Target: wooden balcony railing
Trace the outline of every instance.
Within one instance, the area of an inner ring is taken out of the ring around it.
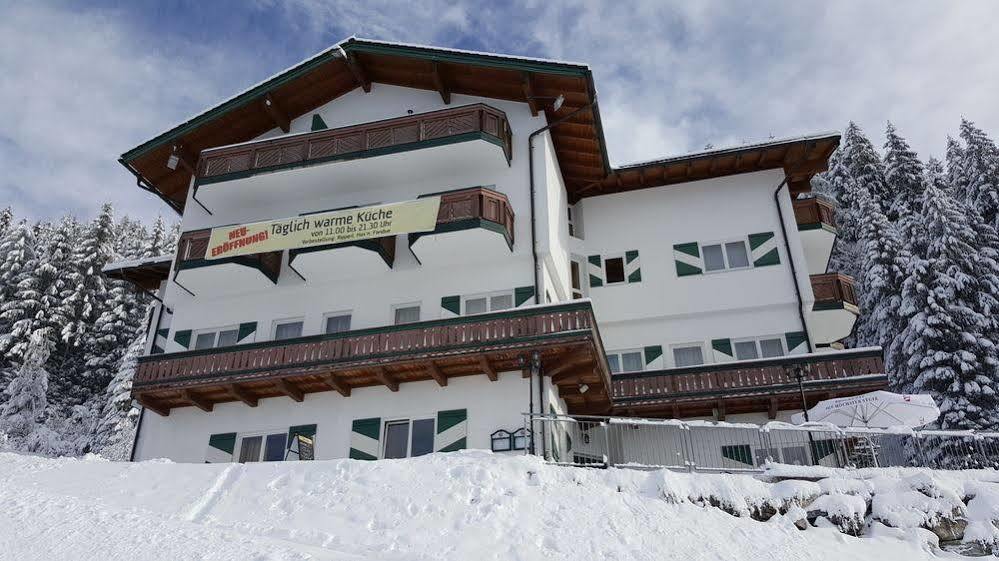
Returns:
[[[437,219],[437,229],[432,233],[437,233],[481,226],[483,220],[489,223],[487,227],[493,228],[503,234],[511,248],[514,242],[514,213],[506,195],[484,187],[476,187],[452,191],[423,195],[423,197],[432,196],[441,196],[441,203]],[[410,244],[421,236],[429,233],[410,234]]]
[[[796,366],[804,369],[804,385],[819,385],[884,373],[881,349],[860,349],[855,350],[751,361],[745,361],[678,368],[649,372],[617,374],[612,378],[612,398],[616,406],[620,404],[678,399],[721,398],[725,396],[759,392],[764,393],[782,390],[797,391],[797,381],[789,374]]]
[[[267,379],[276,381],[297,376],[343,375],[338,383],[345,387],[371,385],[367,380],[393,378],[396,382],[414,379],[429,379],[428,372],[447,373],[456,368],[471,368],[479,372],[481,364],[491,364],[495,371],[523,369],[518,360],[522,353],[541,348],[577,353],[573,355],[549,355],[552,361],[577,360],[581,357],[602,357],[604,352],[589,301],[532,307],[491,313],[275,341],[268,341],[227,347],[139,357],[132,392],[138,396],[152,391],[249,383],[244,389]],[[594,360],[592,370],[596,384],[605,388],[609,385],[609,375],[605,361]]]
[[[810,279],[815,300],[813,310],[840,309],[846,306],[858,307],[853,278],[839,273],[811,274]]]
[[[835,205],[829,201],[815,197],[804,199],[797,199],[793,201],[793,206],[795,218],[799,230],[805,230],[822,228],[831,229],[835,229]]]
[[[206,259],[211,229],[203,229],[204,230],[189,231],[182,234],[178,242],[177,263],[177,270],[209,265],[213,263],[223,263],[234,262],[259,269],[275,283],[280,271],[282,252],[277,251],[220,259],[213,262]]]
[[[379,155],[409,149],[479,138],[495,143],[501,147],[508,162],[512,159],[512,134],[504,112],[484,104],[475,104],[454,108],[334,129],[291,135],[202,151],[197,168],[198,183],[208,183],[286,167],[295,167],[337,160]]]

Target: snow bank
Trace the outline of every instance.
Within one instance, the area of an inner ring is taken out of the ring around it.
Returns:
[[[878,474],[867,483],[850,483],[856,474],[838,473],[839,481],[818,482],[793,480],[770,483],[748,475],[696,474],[618,469],[602,470],[550,466],[533,457],[497,456],[485,452],[469,451],[411,459],[367,462],[349,460],[252,464],[177,464],[160,460],[130,464],[88,459],[51,459],[0,453],[0,559],[252,559],[509,560],[648,559],[837,560],[847,558],[915,561],[934,558],[936,543],[924,531],[875,521],[858,539],[819,522],[812,526],[802,520],[817,501],[831,512],[852,515],[867,509],[865,488],[878,498]],[[936,494],[942,512],[960,492],[975,492],[966,510],[982,524],[968,528],[991,540],[985,521],[997,515],[999,490],[991,480],[909,473],[911,484]],[[901,478],[880,471],[880,476],[901,486]]]

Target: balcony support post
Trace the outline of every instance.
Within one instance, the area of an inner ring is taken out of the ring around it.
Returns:
[[[331,373],[322,375],[324,382],[334,390],[340,393],[344,397],[349,397],[351,394],[351,388],[338,379],[334,374]]]
[[[489,380],[494,382],[498,380],[498,376],[496,371],[489,363],[488,359],[484,356],[480,355],[479,360],[480,366],[489,379]]]
[[[256,407],[258,404],[258,399],[252,396],[235,384],[228,384],[227,389],[232,396],[235,397],[250,407]]]
[[[183,390],[182,393],[183,398],[187,400],[200,409],[206,412],[212,412],[213,408],[213,403],[207,401],[200,397],[195,395],[190,390]]]
[[[297,402],[302,402],[304,399],[304,394],[300,389],[294,386],[287,380],[283,378],[278,378],[275,383],[277,387],[283,394]]]
[[[442,373],[438,367],[432,360],[427,363],[427,370],[430,376],[437,382],[440,387],[446,387],[448,383],[447,377]]]
[[[392,379],[383,366],[375,369],[375,374],[381,383],[387,387],[393,392],[399,392],[399,384],[397,380]]]

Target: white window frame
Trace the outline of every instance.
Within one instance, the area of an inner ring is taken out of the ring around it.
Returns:
[[[461,308],[462,316],[467,316],[466,304],[468,300],[472,300],[486,298],[486,309],[483,313],[489,313],[498,310],[492,310],[492,298],[498,296],[510,296],[511,307],[506,309],[514,309],[516,305],[515,295],[513,290],[506,290],[504,291],[498,291],[474,294],[461,297]]]
[[[567,229],[570,237],[580,240],[584,239],[585,234],[583,231],[582,219],[581,221],[578,205],[570,204],[567,207],[566,220],[567,218]]]
[[[778,340],[781,346],[782,352],[781,357],[789,355],[783,335],[773,335],[767,335],[750,337],[732,338],[731,342],[733,353],[736,353],[736,343],[743,343],[752,342],[756,345],[757,358],[753,359],[739,359],[736,354],[736,360],[763,360],[769,358],[780,358],[778,357],[763,357],[762,348],[760,344],[762,340]]]
[[[382,423],[381,430],[385,437],[380,444],[380,459],[386,459],[385,455],[388,442],[387,434],[389,424],[400,424],[404,422],[408,423],[409,427],[407,442],[406,454],[405,458],[412,458],[413,425],[414,421],[425,420],[431,420],[434,424],[434,437],[436,440],[437,420],[437,414],[426,414],[422,415],[403,416],[388,418],[383,418]],[[430,453],[434,452],[433,448],[437,444],[435,442]]]
[[[193,331],[190,345],[191,350],[194,350],[199,335],[210,333],[214,333],[213,344],[210,348],[218,348],[218,339],[221,332],[228,331],[237,331],[237,340],[235,344],[239,344],[238,335],[239,325],[230,325],[221,327],[200,329]]]
[[[341,310],[339,311],[334,311],[323,314],[319,328],[318,333],[322,334],[326,334],[326,330],[327,320],[334,317],[338,317],[349,316],[351,325],[349,331],[354,329],[353,320],[353,310]]]
[[[754,268],[751,249],[749,244],[748,237],[733,237],[729,238],[699,243],[699,249],[701,257],[704,262],[703,274],[714,274],[735,271],[745,270]],[[746,250],[747,262],[747,266],[735,267],[729,266],[729,259],[726,244],[741,242]],[[725,264],[725,268],[713,270],[708,270],[706,260],[704,256],[704,247],[716,245],[721,246],[723,259]]]
[[[236,444],[233,456],[233,461],[238,462],[241,455],[244,438],[260,436],[263,437],[258,462],[263,463],[263,459],[266,453],[266,437],[275,434],[283,433],[285,437],[284,453],[281,461],[286,461],[288,446],[288,427],[282,427],[269,430],[265,430],[242,432],[237,432]]]
[[[602,257],[602,264],[604,280],[604,286],[615,286],[627,284],[628,280],[627,269],[626,265],[627,265],[625,254],[623,253],[615,253],[604,255]],[[607,268],[607,262],[612,259],[615,259],[620,258],[622,262],[622,280],[613,282],[609,281],[609,276]]]
[[[697,347],[701,349],[702,365],[709,364],[708,355],[705,349],[705,345],[703,341],[695,341],[693,342],[669,344],[669,356],[668,360],[671,368],[687,368],[691,366],[678,367],[675,362],[675,357],[673,353],[674,349]]]
[[[419,308],[419,313],[420,317],[414,322],[409,322],[412,323],[423,321],[423,312],[422,301],[415,301],[413,302],[391,305],[389,325],[408,325],[410,323],[403,324],[398,324],[395,322],[396,318],[396,310],[404,308],[410,308],[415,307]]]
[[[608,351],[604,354],[607,356],[618,355],[619,364],[622,369],[621,371],[613,374],[622,374],[645,371],[644,349],[640,348],[632,348],[626,349]],[[634,353],[639,354],[640,358],[641,369],[637,370],[623,370],[624,367],[623,354],[632,354]]]
[[[570,257],[569,284],[571,298],[575,300],[577,291],[582,299],[588,296],[588,274],[587,262],[583,257],[573,254]],[[572,264],[577,265],[578,269],[580,286],[578,289],[572,286]]]
[[[302,332],[300,337],[306,336],[305,327],[305,316],[299,316],[297,317],[290,317],[273,320],[270,332],[271,340],[274,341],[278,340],[276,336],[277,329],[279,325],[298,322],[302,322]]]

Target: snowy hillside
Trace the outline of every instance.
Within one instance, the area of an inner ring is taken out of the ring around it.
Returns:
[[[951,555],[924,544],[935,540],[929,531],[880,528],[870,537],[855,538],[828,527],[795,528],[793,512],[761,522],[690,502],[696,497],[718,497],[736,512],[774,500],[819,499],[836,509],[851,504],[849,497],[862,505],[866,483],[833,479],[821,484],[804,481],[765,483],[748,476],[682,474],[625,470],[591,470],[548,466],[530,457],[501,457],[472,451],[407,460],[302,462],[250,464],[176,464],[160,461],[130,464],[91,459],[49,459],[0,453],[0,559],[273,559],[488,560],[608,559],[631,560],[675,558],[689,560],[868,559],[913,561]],[[952,494],[999,485],[969,480],[972,475],[942,473],[932,484]],[[887,479],[902,481],[908,476],[896,470]],[[997,473],[981,472],[977,475],[999,481]]]

